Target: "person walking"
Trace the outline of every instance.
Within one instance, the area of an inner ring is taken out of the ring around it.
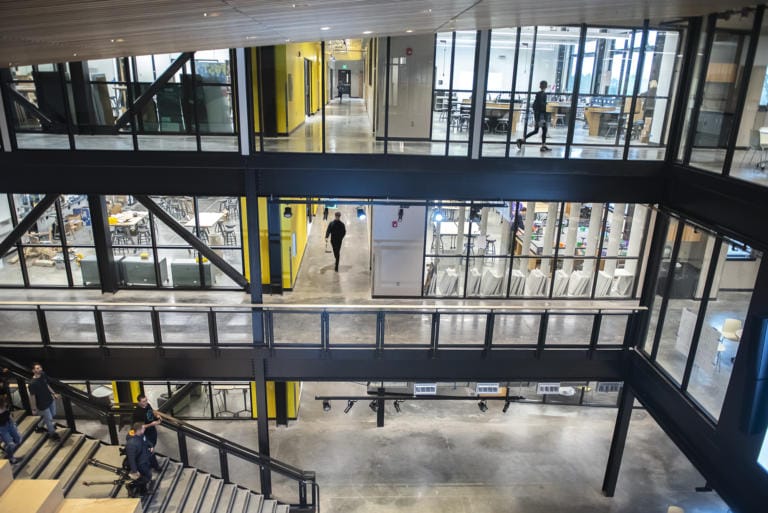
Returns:
[[[4,396],[0,396],[0,438],[4,444],[4,450],[8,460],[11,464],[15,464],[18,460],[14,456],[15,449],[21,444],[21,438],[14,420],[11,414],[11,410],[10,401]]]
[[[143,422],[135,422],[127,434],[125,447],[129,468],[129,477],[134,480],[136,489],[140,495],[145,495],[152,480],[151,464],[154,458],[154,446],[147,441],[145,434],[145,426]]]
[[[522,150],[522,146],[526,139],[535,134],[541,129],[542,135],[542,145],[540,149],[541,152],[552,151],[546,145],[546,141],[548,125],[546,108],[547,102],[545,89],[549,86],[546,81],[540,81],[540,90],[536,94],[532,107],[534,118],[534,129],[530,132],[525,134],[524,138],[517,139],[516,143],[518,151]]]
[[[34,362],[32,368],[33,374],[33,378],[29,384],[30,398],[33,414],[40,416],[45,424],[49,438],[55,440],[60,440],[59,436],[56,432],[53,420],[56,414],[56,404],[55,399],[59,399],[60,395],[54,392],[50,386],[47,376],[44,372],[41,363]]]
[[[330,240],[335,260],[335,271],[338,272],[339,268],[340,251],[341,249],[342,241],[346,234],[345,224],[340,220],[341,214],[338,210],[334,215],[335,219],[330,223],[328,225],[325,236],[326,242],[330,236]]]
[[[149,403],[145,394],[139,394],[137,397],[137,405],[134,410],[133,415],[133,422],[142,424],[142,432],[148,443],[154,448],[157,444],[157,438],[158,436],[156,426],[160,424],[162,420]],[[160,468],[153,451],[149,461],[152,468],[156,470]]]

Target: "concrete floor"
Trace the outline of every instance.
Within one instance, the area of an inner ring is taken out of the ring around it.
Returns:
[[[387,403],[384,428],[376,428],[376,416],[362,400],[345,416],[342,401],[334,401],[330,412],[324,412],[315,395],[365,395],[365,384],[345,383],[304,383],[299,419],[286,427],[270,427],[271,456],[305,470],[315,470],[321,490],[321,510],[336,513],[440,512],[577,513],[611,512],[630,513],[665,512],[670,505],[682,506],[687,513],[726,513],[728,509],[715,493],[697,493],[693,488],[704,485],[704,480],[643,409],[634,411],[615,498],[605,498],[600,491],[616,415],[614,408],[513,404],[505,415],[497,403],[490,402],[488,411],[481,414],[474,401],[411,401],[403,403],[399,414]],[[256,448],[256,422],[248,420],[229,421],[193,421],[197,425],[239,444]],[[189,442],[191,464],[218,475],[218,454],[200,443]],[[258,476],[251,464],[230,458],[231,480],[258,491]],[[172,457],[177,456],[175,432],[159,428],[159,451]],[[272,487],[278,499],[295,500],[296,489],[292,483],[275,476]],[[78,427],[100,433],[105,426],[84,422]]]

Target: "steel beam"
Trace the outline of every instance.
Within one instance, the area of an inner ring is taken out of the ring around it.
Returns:
[[[0,257],[4,256],[19,240],[38,220],[43,213],[55,203],[59,195],[57,194],[47,194],[24,218],[19,221],[17,225],[0,243]]]
[[[129,122],[133,115],[139,114],[148,103],[159,91],[193,56],[195,52],[184,52],[150,85],[148,89],[141,94],[133,103],[117,120],[112,130],[115,134],[119,132],[122,127]]]
[[[64,125],[51,119],[36,106],[32,103],[22,94],[8,85],[8,92],[11,100],[19,105],[39,121],[43,127],[53,130],[59,130],[64,128]]]
[[[141,195],[135,195],[136,199],[165,224],[191,246],[210,261],[214,265],[223,272],[239,286],[249,291],[250,286],[244,276],[221,257],[180,224],[175,219],[152,200],[149,196]]]

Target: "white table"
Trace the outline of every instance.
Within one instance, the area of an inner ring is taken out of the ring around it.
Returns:
[[[207,230],[215,226],[224,219],[225,213],[221,212],[200,212],[198,216],[200,229],[203,230]],[[184,226],[190,228],[194,228],[196,225],[194,218],[185,223]]]
[[[442,245],[442,237],[446,236],[451,238],[451,248],[456,248],[456,238],[458,234],[458,223],[453,221],[443,221],[439,223],[435,222],[435,230],[439,229],[439,233],[441,240],[441,247]],[[467,236],[475,236],[480,235],[480,231],[478,223],[474,222],[464,222],[464,235]]]

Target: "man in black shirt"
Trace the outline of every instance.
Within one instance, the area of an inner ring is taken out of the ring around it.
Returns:
[[[133,413],[133,423],[142,423],[142,432],[148,443],[154,448],[157,443],[157,432],[156,428],[162,421],[158,414],[156,415],[147,398],[144,394],[137,395],[137,405]],[[160,468],[153,452],[150,458],[151,467],[157,470]]]
[[[29,384],[30,398],[32,405],[33,414],[39,415],[45,424],[48,433],[48,437],[54,440],[61,439],[55,430],[55,426],[53,419],[56,414],[56,404],[55,399],[60,398],[59,394],[54,393],[40,363],[36,362],[32,366],[33,374],[33,378]]]
[[[344,223],[340,220],[341,214],[338,210],[335,214],[335,219],[328,225],[325,236],[326,242],[330,236],[330,240],[335,260],[335,271],[338,272],[341,245],[346,233],[346,229]]]
[[[523,138],[517,140],[516,143],[518,150],[522,150],[522,146],[525,140],[538,132],[540,127],[542,132],[542,145],[540,149],[543,152],[552,150],[546,144],[547,131],[548,127],[546,107],[547,102],[545,89],[549,86],[546,81],[540,81],[540,91],[536,93],[532,107],[534,118],[534,128],[531,132],[526,134]]]
[[[141,422],[135,422],[127,435],[125,448],[130,472],[128,476],[136,481],[135,486],[140,495],[145,495],[148,486],[151,482],[152,476],[150,467],[154,460],[156,465],[154,453],[154,447],[146,440],[144,424]]]

